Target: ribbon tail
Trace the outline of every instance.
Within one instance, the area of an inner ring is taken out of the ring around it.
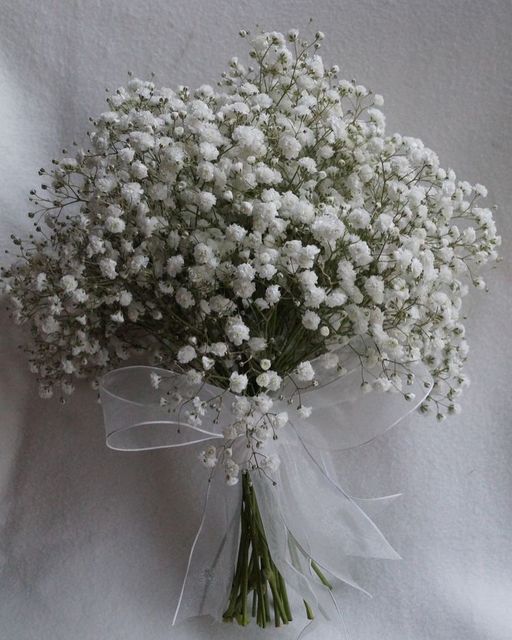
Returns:
[[[293,426],[289,425],[288,429],[278,441],[278,454],[281,460],[281,465],[277,473],[275,486],[265,478],[254,476],[254,484],[271,554],[277,566],[290,586],[305,600],[311,602],[311,597],[324,618],[330,620],[341,615],[334,593],[322,583],[316,572],[311,570],[313,560],[333,587],[342,582],[370,595],[354,578],[350,569],[352,557],[398,559],[398,555],[359,503],[375,506],[375,511],[386,506],[397,496],[389,496],[373,501],[353,499],[327,474],[323,466],[302,440]]]
[[[360,498],[352,496],[351,499],[371,518],[377,517],[382,513],[394,502],[404,494],[401,493],[373,498]]]
[[[227,603],[236,563],[236,555],[239,531],[241,496],[241,487],[231,487],[226,491],[224,475],[215,468],[209,479],[205,493],[200,522],[188,554],[187,565],[172,623],[173,626],[195,617],[208,615],[216,619],[221,619]]]
[[[350,498],[368,515],[372,518],[376,517],[386,510],[388,506],[403,495],[402,492],[385,496],[381,496],[374,498],[362,498],[350,495]],[[314,455],[326,476],[334,483],[339,486],[337,475],[332,455],[328,452],[323,450],[316,450]],[[304,443],[306,447],[308,446]]]
[[[172,621],[172,626],[174,626],[179,615],[187,583],[194,554],[195,549],[204,526],[208,504],[211,486],[211,477],[208,482],[203,505],[200,523],[195,535],[189,552],[185,574],[182,583],[177,603]]]
[[[303,471],[309,474],[312,483],[304,490],[311,492],[311,487],[315,487],[317,491],[316,495],[325,495],[327,499],[338,497],[338,508],[341,508],[348,530],[348,539],[338,538],[340,544],[346,548],[346,555],[351,556],[370,557],[388,559],[400,559],[400,557],[388,542],[376,525],[353,498],[342,489],[326,472],[311,450],[303,440],[294,426],[290,424],[293,433],[299,446],[293,451],[299,460],[302,452]],[[286,467],[285,479],[289,482],[298,482],[298,468],[289,474],[290,463]],[[290,456],[287,445],[281,447],[282,454]],[[317,510],[322,512],[322,507],[311,500]],[[330,505],[336,511],[336,501]],[[297,449],[302,449],[301,453]],[[324,505],[328,507],[328,502]],[[395,496],[385,497],[390,498]]]

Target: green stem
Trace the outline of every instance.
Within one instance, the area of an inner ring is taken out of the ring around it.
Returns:
[[[304,604],[306,611],[307,619],[309,620],[313,620],[314,618],[314,614],[309,604],[304,599]]]
[[[292,620],[292,616],[285,583],[283,576],[278,572],[278,580],[280,591],[282,595],[283,604],[286,616],[288,620]]]
[[[311,560],[311,567],[318,577],[324,586],[331,590],[333,589],[333,586],[325,576],[317,564],[314,560]]]
[[[251,618],[255,618],[258,625],[263,628],[272,622],[272,618],[269,597],[269,591],[272,596],[273,618],[275,626],[289,623],[292,618],[285,581],[272,560],[254,489],[248,471],[242,474],[242,493],[241,530],[237,562],[228,604],[222,618],[227,622],[235,621],[242,626],[249,624]],[[249,596],[252,600],[250,607],[248,603]]]

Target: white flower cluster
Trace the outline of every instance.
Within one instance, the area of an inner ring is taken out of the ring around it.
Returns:
[[[462,368],[467,352],[460,306],[470,284],[486,287],[477,273],[482,264],[495,259],[499,240],[491,211],[478,203],[486,188],[456,179],[454,171],[441,168],[437,156],[418,139],[386,134],[381,98],[359,84],[338,78],[338,67],[326,69],[318,52],[321,32],[308,44],[293,29],[289,34],[263,33],[250,38],[253,67],[232,59],[216,90],[211,87],[162,89],[135,78],[108,99],[109,109],[94,122],[89,148],[55,162],[39,192],[32,194],[37,235],[28,241],[15,240],[21,258],[4,272],[17,321],[29,323],[32,331],[31,365],[40,380],[41,395],[50,396],[55,388],[70,394],[74,377],[97,376],[141,349],[164,366],[185,372],[195,384],[205,380],[238,396],[232,409],[237,421],[227,430],[225,449],[209,449],[200,455],[208,467],[222,460],[229,482],[237,481],[239,465],[230,453],[233,440],[246,437],[255,466],[276,463],[257,451],[287,419],[272,412],[272,404],[286,380],[300,389],[316,383],[312,359],[336,346],[358,351],[365,385],[405,393],[413,362],[424,361],[434,380],[434,389],[422,408],[434,407],[439,417],[457,410],[456,399],[465,380]],[[329,366],[342,368],[343,363],[332,357]]]

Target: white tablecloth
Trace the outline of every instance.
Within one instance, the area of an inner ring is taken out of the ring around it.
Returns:
[[[385,96],[389,128],[423,138],[459,176],[488,185],[505,241],[504,262],[488,276],[491,294],[479,293],[469,301],[468,333],[472,348],[468,369],[474,383],[463,399],[463,414],[441,425],[418,416],[368,446],[337,458],[342,485],[361,498],[400,491],[404,494],[377,522],[404,559],[400,561],[368,561],[357,570],[361,582],[375,596],[371,600],[347,587],[341,601],[352,640],[510,640],[512,636],[512,517],[511,268],[510,259],[511,143],[512,4],[508,1],[373,0],[256,2],[149,0],[0,0],[0,224],[2,249],[8,246],[9,233],[28,229],[26,195],[37,182],[37,170],[75,139],[83,142],[88,116],[103,110],[103,88],[123,84],[129,69],[144,77],[154,70],[161,84],[213,82],[230,56],[245,51],[236,34],[239,28],[261,22],[266,29],[306,28],[309,15],[326,34],[325,58]],[[36,385],[17,346],[25,337],[2,314],[0,337],[0,637],[9,640],[196,640],[207,638],[292,638],[296,630],[268,634],[200,621],[182,630],[170,628],[171,607],[185,564],[187,549],[176,545],[177,530],[193,531],[197,510],[191,509],[195,486],[192,470],[181,478],[178,453],[162,452],[119,454],[104,447],[101,413],[93,391],[84,385],[66,406],[37,399]],[[319,631],[319,640],[337,636]]]

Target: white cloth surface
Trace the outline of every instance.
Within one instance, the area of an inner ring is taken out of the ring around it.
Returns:
[[[492,293],[473,295],[468,305],[468,333],[472,349],[467,369],[474,382],[463,398],[463,413],[442,424],[417,416],[364,448],[337,456],[341,485],[361,498],[403,491],[403,495],[376,521],[404,560],[367,562],[359,565],[358,579],[374,596],[372,600],[347,587],[341,602],[352,640],[508,640],[512,638],[512,524],[511,263],[511,195],[512,5],[509,0],[343,0],[223,1],[189,0],[0,0],[0,246],[9,247],[9,233],[29,230],[27,192],[38,183],[36,171],[75,139],[84,142],[88,116],[104,110],[103,89],[125,83],[127,69],[146,78],[152,70],[164,85],[214,83],[230,56],[245,53],[237,29],[261,24],[265,29],[307,28],[309,16],[326,35],[323,57],[384,96],[389,129],[423,138],[462,178],[488,185],[504,241],[504,260],[487,278]],[[260,632],[199,620],[187,629],[170,629],[171,609],[186,562],[187,548],[177,548],[174,538],[179,528],[193,532],[199,509],[193,498],[198,483],[192,467],[180,472],[179,452],[115,453],[105,448],[101,413],[93,391],[84,384],[67,405],[40,400],[22,352],[16,348],[26,338],[2,314],[0,338],[0,638],[10,640],[200,640],[208,638],[293,638],[297,631]],[[318,640],[338,637],[325,629]]]

